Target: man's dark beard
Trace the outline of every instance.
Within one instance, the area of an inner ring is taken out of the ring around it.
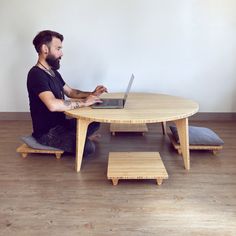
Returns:
[[[49,54],[46,58],[46,62],[50,65],[52,69],[57,70],[60,68],[60,58],[55,58],[53,55]]]

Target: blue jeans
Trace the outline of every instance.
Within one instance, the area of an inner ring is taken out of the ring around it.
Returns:
[[[64,125],[58,125],[55,127],[50,129],[47,134],[42,135],[41,137],[36,140],[41,144],[57,148],[65,151],[66,152],[75,154],[76,150],[76,119],[67,119]],[[84,156],[86,156],[95,152],[95,144],[90,140],[87,138],[100,128],[100,123],[96,122],[93,122],[89,124],[86,137],[84,149]]]

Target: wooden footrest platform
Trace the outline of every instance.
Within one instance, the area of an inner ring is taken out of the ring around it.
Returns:
[[[222,149],[224,147],[222,146],[214,146],[198,145],[189,145],[189,149],[192,150],[208,150],[212,151],[214,155],[216,155],[218,151]],[[174,136],[172,134],[168,133],[168,135],[173,146],[178,152],[178,154],[182,154],[181,153],[180,143],[179,145],[175,140]]]
[[[168,179],[168,174],[162,161],[159,152],[110,152],[109,155],[108,165],[107,178],[112,180],[113,185],[117,185],[120,179],[156,179],[158,185],[162,184],[163,179]]]
[[[122,124],[112,123],[110,126],[110,132],[113,134],[111,135],[115,135],[116,132],[139,132],[143,134],[143,136],[145,132],[148,132],[148,128],[146,124]]]
[[[19,146],[16,151],[21,154],[23,158],[28,157],[26,156],[30,153],[34,153],[51,154],[55,154],[56,158],[59,159],[60,159],[61,155],[65,152],[61,150],[54,150],[38,149],[34,149],[30,147],[26,144],[23,144]]]

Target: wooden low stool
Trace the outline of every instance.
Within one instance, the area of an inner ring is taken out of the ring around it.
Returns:
[[[16,152],[20,153],[23,158],[26,158],[28,154],[34,153],[49,154],[55,154],[56,158],[60,160],[61,156],[64,152],[64,151],[59,149],[43,145],[39,144],[32,136],[25,136],[21,138],[24,143],[19,146],[16,150]]]
[[[110,152],[109,155],[108,165],[107,178],[112,180],[113,185],[117,185],[120,179],[156,179],[157,184],[161,186],[163,179],[168,179],[168,174],[162,161],[159,152]]]
[[[35,149],[30,147],[26,144],[23,144],[19,146],[16,151],[21,154],[22,157],[25,158],[26,158],[28,154],[36,153],[47,154],[55,154],[56,158],[59,159],[61,158],[61,155],[65,152],[61,150],[55,150],[39,149]]]
[[[212,151],[215,156],[218,152],[219,151],[223,149],[223,146],[222,145],[218,146],[214,146],[210,145],[212,146],[202,145],[193,145],[189,144],[189,150],[207,150]],[[169,138],[173,146],[178,152],[178,154],[182,155],[180,144],[176,142],[174,136],[172,134],[168,133]]]
[[[135,132],[139,133],[138,132],[142,133],[143,136],[145,132],[148,132],[148,128],[146,124],[145,123],[143,124],[128,124],[116,123],[112,123],[110,126],[110,132],[111,132],[113,136],[117,133],[115,132],[132,132],[137,133]]]

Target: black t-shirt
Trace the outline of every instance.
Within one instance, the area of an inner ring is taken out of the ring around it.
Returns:
[[[35,65],[28,73],[27,81],[27,85],[29,100],[30,109],[32,120],[33,127],[33,131],[32,135],[36,138],[38,138],[49,131],[52,128],[56,126],[64,123],[66,118],[63,112],[53,112],[49,111],[45,104],[41,100],[39,97],[39,93],[46,91],[51,91],[57,99],[64,99],[63,87],[65,83],[60,74],[56,71],[54,71],[56,76],[52,77],[46,72],[40,68]]]

